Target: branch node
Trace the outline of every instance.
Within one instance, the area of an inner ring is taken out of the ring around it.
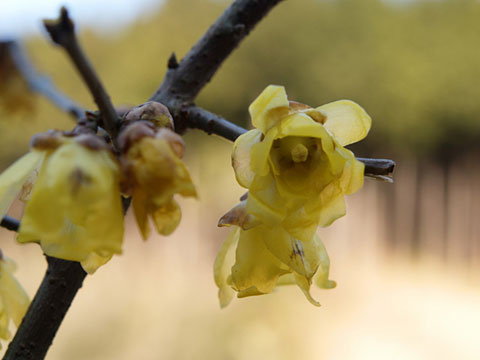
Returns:
[[[68,38],[74,35],[74,23],[69,17],[67,9],[64,7],[62,7],[58,18],[54,20],[50,20],[48,19],[43,21],[44,25],[46,29],[49,33],[51,38],[56,44],[60,45],[64,45]]]
[[[177,60],[175,52],[172,52],[172,53],[169,58],[168,61],[167,65],[168,69],[174,69],[178,68],[179,64]]]

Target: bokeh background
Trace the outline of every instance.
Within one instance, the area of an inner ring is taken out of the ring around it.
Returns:
[[[480,115],[480,2],[471,0],[419,1],[343,0],[298,0],[281,3],[252,33],[224,65],[198,98],[198,104],[243,126],[249,127],[248,105],[268,83],[285,85],[290,98],[315,106],[344,97],[360,103],[373,118],[373,129],[364,141],[351,147],[358,156],[396,159],[395,184],[367,180],[362,191],[348,198],[347,216],[321,232],[331,258],[331,274],[338,284],[336,290],[313,290],[323,307],[317,309],[308,303],[297,288],[283,288],[268,296],[234,300],[228,308],[219,310],[212,271],[215,254],[227,232],[216,227],[217,219],[235,203],[244,191],[236,184],[230,164],[231,142],[193,130],[186,134],[186,160],[199,191],[200,201],[181,200],[184,217],[181,225],[171,237],[154,236],[143,243],[129,213],[127,220],[124,253],[86,279],[48,354],[48,359],[448,359],[480,359]],[[223,10],[229,2],[200,0],[171,0],[162,2],[146,2],[146,10],[129,9],[123,1],[112,7],[125,7],[133,16],[127,21],[104,6],[78,21],[82,43],[117,106],[131,106],[145,101],[161,82],[172,50],[181,58]],[[41,97],[26,92],[23,82],[0,71],[0,168],[4,168],[28,150],[28,140],[33,134],[52,128],[70,129],[73,121]],[[28,33],[21,40],[37,69],[50,77],[67,94],[86,107],[94,109],[94,103],[64,53],[50,43],[45,36]],[[18,263],[18,277],[32,297],[46,268],[40,249],[36,245],[17,246],[12,233],[0,229],[0,248]],[[9,213],[21,217],[21,205],[15,204]]]

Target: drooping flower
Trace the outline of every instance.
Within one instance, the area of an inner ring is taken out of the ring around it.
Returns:
[[[248,296],[266,294],[272,292],[276,286],[288,284],[297,284],[312,304],[319,306],[319,303],[310,295],[310,287],[313,281],[321,288],[333,288],[336,284],[328,279],[329,271],[329,259],[324,246],[319,236],[315,233],[311,238],[297,239],[281,226],[273,226],[262,224],[246,211],[246,204],[244,200],[220,219],[219,226],[225,226],[234,225],[235,227],[224,242],[216,258],[214,269],[215,282],[219,288],[219,299],[222,307],[228,305],[236,291],[239,298]]]
[[[311,237],[318,225],[326,226],[345,214],[344,195],[353,193],[363,186],[364,164],[356,160],[352,152],[343,147],[363,139],[370,129],[371,120],[367,113],[356,103],[346,100],[338,101],[314,108],[295,102],[288,102],[284,87],[269,85],[250,106],[249,111],[255,128],[242,135],[235,141],[232,160],[237,180],[241,186],[249,189],[247,211],[267,224],[281,224],[297,236]]]
[[[123,165],[126,178],[124,182],[123,191],[132,195],[132,205],[137,223],[144,239],[148,238],[150,228],[148,219],[151,218],[158,233],[164,235],[169,235],[175,230],[181,220],[181,210],[174,198],[175,193],[187,197],[197,197],[196,191],[186,167],[181,159],[184,149],[184,144],[180,136],[166,128],[156,128],[154,124],[143,121],[137,121],[126,128],[119,139],[120,148],[123,153]]]
[[[5,340],[9,339],[11,335],[8,328],[11,319],[17,328],[19,326],[26,312],[30,302],[27,295],[19,283],[12,275],[16,267],[13,261],[4,256],[0,250],[0,338]]]
[[[0,175],[0,209],[3,215],[26,181],[32,187],[28,180],[32,173],[38,172],[38,177],[31,191],[17,239],[20,243],[31,242],[40,243],[45,254],[66,260],[79,261],[87,272],[92,273],[111,258],[113,254],[120,253],[123,239],[123,216],[121,204],[119,184],[119,166],[103,141],[93,135],[82,135],[72,138],[63,136],[58,133],[45,133],[32,139],[32,150],[16,162]]]

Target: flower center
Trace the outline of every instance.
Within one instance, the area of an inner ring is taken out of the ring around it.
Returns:
[[[296,163],[304,162],[307,160],[309,152],[307,147],[303,144],[301,143],[297,143],[291,150],[291,156],[292,160]]]

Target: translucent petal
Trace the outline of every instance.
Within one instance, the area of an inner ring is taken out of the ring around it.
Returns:
[[[249,188],[253,180],[255,173],[251,169],[251,149],[253,145],[259,142],[262,135],[261,131],[257,129],[253,129],[238,137],[234,143],[232,153],[232,164],[238,183],[245,188]]]
[[[249,108],[249,111],[252,121],[254,127],[261,130],[265,134],[273,126],[277,123],[280,118],[288,113],[289,109],[289,104],[285,90],[286,89],[282,86],[269,85],[252,103]]]
[[[262,238],[268,250],[292,271],[311,279],[315,273],[319,264],[319,249],[318,238],[315,236],[309,239],[299,239],[294,237],[281,227],[277,227],[273,228],[269,228],[264,234]]]
[[[251,169],[256,175],[260,176],[264,176],[268,174],[269,170],[269,165],[268,161],[270,153],[271,148],[274,140],[278,137],[278,128],[274,127],[267,132],[263,140],[254,144],[251,149]]]
[[[146,194],[141,187],[135,187],[133,192],[132,201],[132,206],[137,224],[138,228],[139,228],[143,238],[145,240],[147,239],[150,233],[150,226],[148,220],[148,199]]]
[[[294,276],[297,284],[303,292],[309,302],[315,306],[320,306],[320,303],[313,298],[310,293],[311,280],[301,275],[295,273]]]
[[[353,194],[361,188],[362,188],[364,180],[364,171],[365,165],[361,162],[357,160],[352,152],[347,149],[343,148],[341,152],[346,160],[341,177],[339,181],[340,185],[342,188],[343,192],[347,195]]]
[[[280,222],[284,217],[286,213],[286,209],[283,200],[278,192],[274,179],[269,173],[268,175],[264,177],[256,176],[250,188],[250,192],[247,201],[247,212],[255,217],[263,223],[272,225]]]
[[[265,235],[265,226],[258,226],[250,230],[240,232],[240,238],[236,252],[236,260],[232,270],[232,281],[234,288],[238,291],[242,291],[254,286],[262,293],[270,293],[274,288],[277,281],[278,277],[288,272],[283,269],[280,261],[275,257],[271,253],[266,247],[262,239]]]
[[[218,295],[221,307],[224,308],[230,303],[234,295],[234,290],[228,285],[227,280],[231,273],[231,267],[234,262],[234,257],[235,249],[239,239],[239,228],[235,228],[228,236],[225,240],[220,249],[215,260],[214,267],[214,279],[216,284],[219,289]]]
[[[265,295],[265,294],[261,292],[254,286],[253,286],[249,288],[238,292],[237,295],[238,298],[242,298],[252,296]]]
[[[5,308],[8,315],[17,327],[19,326],[28,308],[30,302],[28,296],[5,264],[5,260],[0,260],[0,296],[2,299],[2,303]]]
[[[333,135],[338,142],[343,146],[351,144],[363,139],[368,133],[371,127],[371,118],[361,106],[350,100],[340,100],[316,108],[316,110],[321,112],[326,118],[324,125]]]
[[[279,126],[279,133],[278,138],[289,136],[312,137],[321,139],[327,143],[329,147],[333,147],[331,136],[321,123],[316,122],[311,118],[307,115],[303,113],[295,113],[283,118]]]
[[[123,237],[123,215],[119,189],[118,166],[108,151],[96,151],[88,149],[72,141],[61,146],[51,155],[44,162],[30,200],[27,205],[22,220],[18,238],[19,242],[40,241],[42,248],[46,254],[58,258],[75,261],[84,261],[92,251],[105,256],[121,252]]]
[[[45,155],[45,152],[33,150],[20,158],[3,172],[0,176],[0,218],[4,216],[12,202],[21,190],[23,185],[29,176],[34,170],[38,166],[40,165]]]
[[[337,219],[344,216],[346,213],[346,209],[343,192],[336,182],[332,182],[321,192],[318,198],[314,198],[305,205],[305,209],[306,213],[317,217],[318,225],[323,227],[328,226]]]
[[[86,259],[81,261],[81,264],[83,268],[87,273],[91,275],[95,273],[98,268],[106,263],[111,260],[112,256],[111,254],[107,256],[102,256],[96,253],[92,252],[87,255]]]
[[[319,288],[326,289],[331,289],[336,286],[336,282],[329,279],[330,262],[328,254],[322,241],[321,241],[319,237],[317,242],[319,246],[318,245],[319,258],[320,260],[318,269],[314,277],[314,282]]]
[[[169,235],[176,229],[180,222],[182,214],[181,215],[181,210],[177,202],[173,198],[164,205],[155,209],[151,215],[155,226],[158,233],[162,235]]]
[[[3,303],[2,297],[0,297],[0,338],[3,339],[7,340],[9,339],[11,335],[8,329],[9,325],[10,318],[5,307]],[[0,348],[1,350],[1,346],[0,344]]]

